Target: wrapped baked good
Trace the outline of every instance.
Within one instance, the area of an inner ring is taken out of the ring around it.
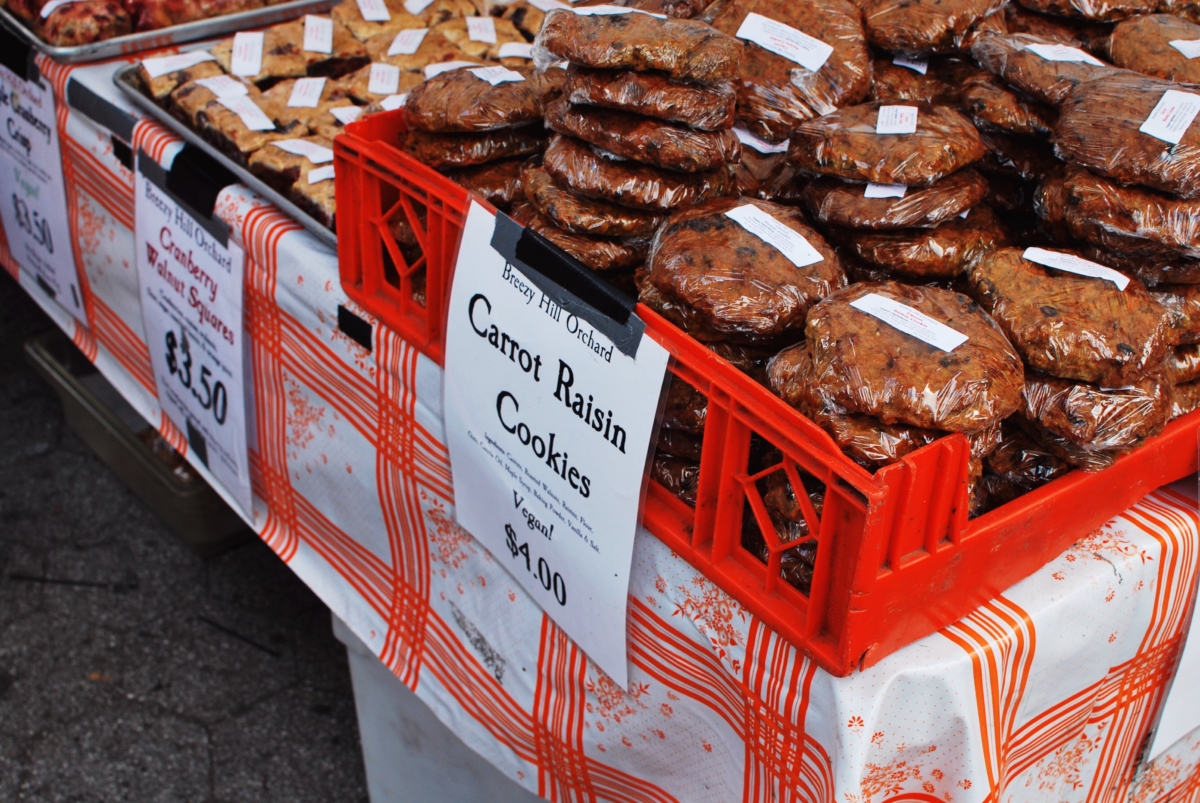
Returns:
[[[697,461],[701,459],[703,440],[702,436],[664,427],[660,429],[655,445],[656,450],[660,453]]]
[[[1191,22],[1200,24],[1200,4],[1195,0],[1158,0],[1157,11],[1161,13],[1172,14]]]
[[[602,4],[641,10],[653,14],[659,14],[678,19],[691,19],[701,14],[709,4],[710,0],[616,0],[615,2]]]
[[[962,93],[962,107],[981,131],[996,131],[1017,135],[1047,139],[1052,135],[1053,127],[1057,114],[1055,109],[1024,96],[1010,89],[991,75],[984,74],[971,77],[966,80]]]
[[[699,464],[695,461],[662,453],[656,453],[651,465],[650,477],[693,508],[696,504],[698,491]]]
[[[405,105],[405,121],[410,129],[435,132],[477,132],[528,125],[543,118],[548,103],[561,94],[565,71],[553,68],[537,74],[530,66],[511,71],[520,75],[522,80],[507,80],[494,85],[486,78],[488,68],[460,69],[442,73],[421,83],[411,90]]]
[[[690,384],[677,376],[673,376],[669,385],[663,412],[662,427],[699,437],[703,436],[707,411],[707,398]]]
[[[1069,17],[1078,17],[1093,21],[1110,22],[1121,20],[1134,16],[1153,12],[1157,8],[1158,0],[1021,0],[1021,4],[1033,10],[1050,14]]]
[[[390,18],[384,21],[366,20],[357,2],[339,2],[330,11],[331,18],[342,25],[358,40],[365,42],[374,36],[385,34],[394,36],[402,30],[414,30],[426,28],[426,24],[418,17],[407,12],[403,0],[383,0]]]
[[[976,171],[968,168],[954,173],[928,186],[907,187],[900,196],[874,197],[885,193],[869,192],[868,185],[849,183],[837,179],[823,178],[812,181],[801,194],[801,199],[813,218],[825,224],[858,229],[932,228],[954,218],[982,201],[987,191],[987,181]]]
[[[1153,14],[1125,20],[1113,28],[1109,48],[1110,58],[1115,65],[1161,79],[1180,82],[1200,82],[1200,64],[1171,45],[1172,40],[1190,42],[1200,39],[1200,26],[1170,14]]]
[[[581,196],[559,186],[545,169],[535,163],[524,166],[522,180],[525,198],[543,215],[560,228],[579,234],[625,237],[651,237],[665,218],[663,214],[620,206],[610,202]]]
[[[951,108],[918,103],[905,107],[891,106],[873,102],[843,109],[801,124],[791,135],[788,156],[790,162],[799,169],[810,173],[835,176],[848,180],[887,184],[928,185],[983,157],[987,150],[978,132],[967,118]],[[876,134],[877,122],[882,114],[886,119],[897,107],[915,109],[915,132],[902,134]]]
[[[501,18],[487,16],[492,26],[495,42],[487,42],[471,39],[466,17],[455,17],[437,24],[433,29],[455,45],[464,56],[472,60],[483,60],[500,61],[507,66],[519,66],[522,62],[512,62],[500,57],[501,48],[506,44],[527,44],[527,40],[511,21]]]
[[[458,48],[439,32],[428,29],[413,53],[398,53],[388,55],[398,34],[385,33],[374,36],[365,42],[365,47],[371,63],[385,63],[405,71],[418,73],[431,64],[458,61],[478,61],[465,57]]]
[[[446,172],[447,177],[469,190],[477,193],[490,203],[499,208],[506,209],[515,202],[523,200],[522,177],[523,158],[516,158],[491,162],[481,165]]]
[[[1166,284],[1200,284],[1200,261],[1184,259],[1175,255],[1164,258],[1131,257],[1106,250],[1100,247],[1083,243],[1078,250],[1085,258],[1115,269],[1125,274],[1134,276],[1149,287],[1154,287]]]
[[[990,312],[1031,367],[1052,375],[1115,388],[1125,386],[1159,367],[1172,340],[1166,311],[1138,281],[1131,279],[1123,291],[1111,281],[1049,268],[1026,259],[1021,249],[1007,248],[990,252],[970,271],[969,280],[974,297]]]
[[[435,133],[420,131],[408,131],[401,141],[401,149],[417,160],[436,169],[466,167],[503,159],[531,155],[542,150],[546,144],[546,134],[541,125],[535,124],[518,128],[508,128],[476,133]]]
[[[332,156],[332,142],[320,137],[301,137],[290,140],[279,140],[269,143],[251,155],[248,162],[250,172],[284,195],[290,192],[292,185],[310,170],[318,166],[304,155],[291,152],[283,148],[296,143],[305,143],[329,150],[328,156]]]
[[[1060,157],[1080,164],[1124,184],[1138,184],[1189,198],[1200,198],[1200,126],[1192,125],[1173,133],[1163,130],[1161,121],[1150,121],[1149,127],[1178,142],[1166,141],[1141,130],[1167,92],[1178,90],[1178,84],[1129,72],[1114,72],[1088,81],[1064,101],[1054,135],[1056,150]]]
[[[1045,430],[1088,451],[1099,451],[1114,455],[1131,450],[1149,438],[1162,432],[1171,415],[1172,389],[1164,371],[1160,368],[1134,384],[1115,388],[1102,388],[1091,384],[1031,374],[1026,377],[1021,414],[1027,420],[1034,421]]]
[[[1112,29],[1112,25],[1080,19],[1045,14],[1028,9],[1018,3],[1009,3],[1004,10],[1006,26],[1009,32],[1031,34],[1089,51],[1100,58],[1107,58],[1107,39]]]
[[[996,35],[1005,35],[1009,33],[1005,16],[1003,12],[1004,6],[975,22],[965,36],[961,38],[957,49],[960,53],[967,54],[975,41],[983,36]]]
[[[544,166],[559,184],[585,196],[608,200],[619,205],[651,210],[665,210],[688,206],[728,194],[734,186],[730,171],[724,166],[702,173],[679,173],[632,161],[621,161],[601,156],[587,145],[573,138],[555,135],[544,153]]]
[[[784,141],[799,122],[863,100],[871,88],[870,57],[859,11],[849,0],[815,0],[799,3],[788,0],[739,0],[724,5],[713,17],[712,27],[731,36],[742,36],[745,48],[738,78],[738,115],[740,123],[759,137],[773,142]],[[804,65],[754,41],[768,42],[768,32],[753,33],[772,22],[788,26],[829,46],[833,50],[819,66],[814,61]],[[759,17],[767,19],[755,29]]]
[[[603,237],[569,232],[556,226],[539,213],[535,207],[527,203],[514,204],[512,212],[512,219],[541,235],[591,269],[598,271],[611,271],[633,269],[645,261],[649,248],[649,240],[643,239]]]
[[[1048,37],[1031,34],[1017,33],[1008,35],[981,37],[973,46],[971,52],[979,64],[1011,85],[1038,99],[1055,106],[1060,105],[1070,92],[1086,80],[1116,70],[1090,54],[1076,48],[1072,51],[1069,46]]]
[[[970,76],[979,74],[981,70],[971,62],[955,58],[941,57],[916,61],[898,56],[874,59],[872,67],[873,83],[871,99],[882,102],[897,103],[904,101],[919,101],[932,104],[955,106],[959,103],[964,83]],[[924,67],[923,73],[919,68]]]
[[[701,131],[721,131],[732,127],[735,117],[737,95],[731,85],[708,86],[675,81],[659,73],[601,70],[573,66],[568,69],[563,95],[570,103],[622,110],[658,119],[680,123]]]
[[[1052,145],[1025,137],[1021,137],[995,132],[982,133],[983,139],[990,153],[975,164],[975,168],[990,175],[1002,174],[1017,178],[1027,182],[1037,182],[1048,176],[1063,164],[1055,158]]]
[[[1002,8],[1004,0],[956,0],[949,2],[942,0],[864,0],[863,15],[868,37],[872,45],[887,51],[917,55],[942,54],[958,51],[970,30],[975,23]]]
[[[1007,245],[1009,241],[1007,230],[989,207],[981,204],[970,209],[966,218],[956,217],[933,229],[907,229],[874,231],[840,230],[832,236],[860,259],[870,264],[910,276],[936,278],[951,278],[961,275],[988,252]]]
[[[1173,344],[1191,344],[1200,343],[1200,285],[1160,285],[1151,292],[1152,297],[1167,310],[1167,318],[1170,329],[1170,338]]]
[[[59,47],[71,47],[89,44],[132,33],[134,25],[130,14],[119,0],[80,0],[55,7],[44,20],[38,13],[34,18],[34,29],[46,42]]]
[[[153,78],[142,63],[140,62],[136,74],[143,89],[156,103],[165,104],[170,95],[180,86],[192,81],[220,76],[225,73],[216,61],[209,60],[181,69],[172,71]]]
[[[587,15],[565,9],[552,11],[547,17],[535,42],[535,62],[540,69],[558,60],[593,68],[642,71],[655,70],[664,72],[672,79],[712,84],[730,81],[736,77],[742,48],[738,40],[717,31],[706,24],[689,20],[662,19],[643,13]]]
[[[1171,420],[1184,416],[1200,408],[1200,381],[1193,381],[1176,385],[1172,390],[1172,399]]]
[[[985,460],[985,473],[983,480],[987,488],[991,507],[995,508],[1068,473],[1074,467],[1050,451],[1026,432],[1015,426],[1004,425],[1001,443]]]
[[[298,180],[293,184],[289,193],[291,200],[315,219],[331,230],[336,231],[336,200],[335,183],[331,176],[310,183],[308,170],[304,169]]]
[[[391,95],[408,93],[425,81],[422,72],[400,70],[394,93],[389,85],[385,87],[375,84],[375,90],[387,88],[387,91],[372,91],[371,73],[375,65],[371,63],[337,80],[336,85],[344,94],[361,104],[369,105],[379,103]]]
[[[1168,352],[1166,360],[1166,369],[1169,380],[1173,386],[1194,381],[1200,378],[1200,343],[1192,343],[1178,346]]]
[[[802,192],[809,182],[806,177],[800,177],[792,166],[787,163],[785,152],[769,153],[762,153],[749,145],[742,149],[741,159],[736,169],[735,175],[738,194],[746,196],[788,203],[794,203],[800,200]]]
[[[892,283],[853,285],[816,304],[809,313],[806,334],[818,385],[823,396],[849,412],[872,416],[887,424],[899,423],[954,432],[983,430],[1018,409],[1025,374],[1019,357],[995,322],[970,298],[950,291]],[[883,312],[896,303],[909,309],[898,313],[910,318],[915,311],[967,338],[947,351],[892,326],[873,314],[853,306],[854,301]]]

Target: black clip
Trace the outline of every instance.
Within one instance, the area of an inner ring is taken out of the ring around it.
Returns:
[[[238,182],[233,174],[204,152],[188,143],[176,156],[169,172],[140,148],[138,152],[138,171],[189,213],[200,226],[218,240],[223,247],[228,247],[229,228],[226,223],[213,215],[217,197],[224,188]]]

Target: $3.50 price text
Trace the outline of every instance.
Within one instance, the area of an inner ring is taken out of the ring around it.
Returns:
[[[212,370],[206,365],[201,364],[197,375],[193,376],[194,361],[186,332],[181,329],[179,336],[170,329],[165,336],[167,366],[171,375],[176,377],[184,389],[189,390],[203,409],[212,411],[214,419],[218,425],[223,425],[226,419],[228,403],[227,392],[221,381],[209,382],[213,375]]]
[[[565,582],[559,573],[551,570],[549,563],[543,557],[537,557],[536,571],[531,557],[528,543],[518,543],[516,531],[511,525],[505,524],[506,544],[513,558],[523,557],[527,571],[535,575],[546,591],[551,591],[560,606],[566,606],[567,592]]]
[[[33,238],[34,242],[46,250],[48,254],[54,254],[54,247],[50,227],[50,221],[42,217],[37,210],[31,210],[26,202],[15,193],[11,195],[17,222],[20,228]]]

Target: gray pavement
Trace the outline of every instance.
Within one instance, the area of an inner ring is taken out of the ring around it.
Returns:
[[[357,803],[367,799],[352,691],[344,648],[332,636],[328,610],[257,538],[221,556],[203,561],[188,551],[66,426],[57,396],[23,361],[23,339],[52,325],[7,275],[0,272],[0,801],[226,803],[284,801],[291,803]]]

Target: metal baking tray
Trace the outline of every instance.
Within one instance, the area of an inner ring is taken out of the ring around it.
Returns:
[[[0,22],[26,43],[58,62],[71,64],[112,58],[197,40],[217,37],[229,33],[291,20],[306,14],[327,11],[336,4],[336,0],[294,0],[281,4],[190,22],[155,30],[129,34],[90,44],[63,47],[49,44],[36,35],[27,25],[4,8],[0,8]]]
[[[190,143],[200,148],[236,175],[243,183],[274,204],[323,241],[336,246],[337,240],[335,233],[304,211],[287,197],[275,190],[169,114],[141,92],[135,75],[138,64],[132,64],[121,68],[114,74],[113,81],[140,109]]]

